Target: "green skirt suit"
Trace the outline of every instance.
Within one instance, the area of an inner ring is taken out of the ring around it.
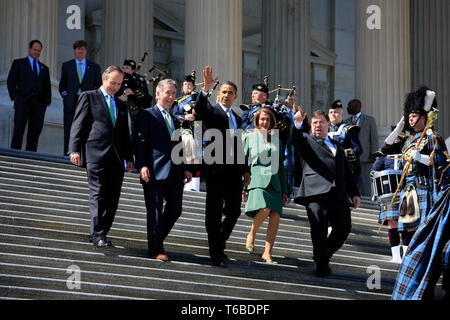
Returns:
[[[250,166],[251,170],[251,182],[247,188],[248,192],[248,198],[245,208],[245,214],[253,219],[260,209],[267,208],[281,215],[283,206],[282,199],[282,193],[287,193],[287,186],[285,170],[283,163],[283,154],[280,148],[281,144],[278,138],[270,134],[268,136],[268,143],[265,143],[262,133],[256,130],[249,133],[244,136],[244,150],[246,159]]]

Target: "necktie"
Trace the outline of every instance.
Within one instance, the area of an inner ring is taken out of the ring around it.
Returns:
[[[114,127],[116,120],[116,118],[115,111],[111,101],[111,96],[109,95],[107,95],[107,103],[110,114],[112,121]]]
[[[353,119],[353,125],[357,125],[358,119],[359,118],[355,115]]]
[[[228,108],[226,112],[228,116],[228,119],[229,129],[233,129],[234,131],[236,130],[233,120],[231,116],[231,108]]]
[[[81,85],[82,79],[82,69],[81,62],[77,62],[78,67],[77,68],[78,77],[80,85]],[[81,93],[81,89],[80,87],[77,94],[80,95]]]
[[[38,74],[37,67],[36,59],[33,59],[33,74],[36,79],[38,78]]]
[[[168,110],[163,109],[164,116],[169,133],[170,136],[172,136],[173,131],[172,122],[167,111]]]

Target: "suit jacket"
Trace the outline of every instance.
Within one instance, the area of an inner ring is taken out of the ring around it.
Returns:
[[[209,103],[207,97],[200,93],[197,97],[195,108],[196,113],[202,121],[207,130],[210,129],[216,129],[220,131],[223,139],[223,148],[222,152],[223,158],[219,159],[222,163],[216,163],[208,166],[203,159],[203,164],[202,170],[205,174],[224,172],[225,168],[232,170],[238,174],[242,174],[245,172],[251,172],[248,166],[243,160],[241,164],[239,161],[244,159],[237,159],[240,151],[243,156],[243,150],[236,149],[239,148],[243,149],[241,145],[235,141],[234,160],[233,164],[227,164],[226,157],[231,151],[228,145],[227,147],[226,140],[227,130],[229,129],[228,116],[219,104],[214,105],[214,106]],[[237,123],[237,128],[242,128],[242,119],[233,111],[232,111]],[[209,141],[207,144],[208,145],[215,141]],[[212,155],[214,158],[216,154],[213,151]]]
[[[362,152],[360,158],[361,162],[370,162],[369,157],[377,151],[379,146],[378,141],[378,137],[377,126],[374,117],[361,113],[359,124],[360,129],[359,136],[360,143],[362,147]],[[344,122],[347,124],[351,125],[353,117],[348,117]]]
[[[86,60],[86,69],[81,84],[78,77],[77,66],[75,59],[71,60],[62,64],[61,78],[59,84],[59,91],[63,98],[64,108],[64,112],[68,112],[70,113],[74,112],[76,103],[75,98],[78,94],[80,88],[82,92],[97,89],[102,85],[100,66],[93,62]]]
[[[271,182],[273,187],[277,191],[288,194],[285,170],[283,160],[283,150],[281,150],[281,141],[278,139],[269,135],[270,148],[266,148],[265,142],[263,136],[257,132],[251,132],[244,137],[244,152],[247,159],[251,161],[250,167],[251,171],[251,181],[247,189],[250,190],[254,188],[267,188]],[[274,161],[278,162],[275,164],[272,162]]]
[[[128,124],[128,113],[126,104],[119,99],[115,99],[115,103],[117,109],[116,122],[113,126],[110,114],[103,94],[101,89],[83,92],[80,97],[77,104],[71,129],[69,145],[69,154],[73,152],[79,152],[82,156],[82,164],[84,167],[86,162],[99,163],[105,163],[111,160],[112,154],[114,159],[123,165],[124,161],[133,161],[131,143]],[[83,149],[85,146],[85,153]]]
[[[312,134],[308,134],[294,128],[293,133],[293,142],[296,149],[300,151],[303,170],[301,183],[296,196],[295,202],[305,205],[314,197],[328,193],[332,187],[334,182],[338,196],[344,202],[348,201],[347,194],[351,197],[359,196],[359,192],[355,181],[342,147],[337,141],[330,140],[336,147],[336,155],[334,156],[330,149],[326,146],[319,144],[318,140]]]
[[[14,60],[7,78],[7,84],[9,95],[11,100],[17,103],[28,103],[32,96],[34,85],[35,87],[33,72],[28,57]],[[40,70],[38,74],[37,84],[37,94],[43,105],[48,106],[51,102],[51,85],[50,81],[49,68],[40,61],[39,62],[39,66]]]
[[[171,168],[174,170],[177,178],[183,178],[183,173],[184,165],[172,166],[172,157],[171,159],[172,149],[180,142],[171,140],[166,122],[158,107],[155,105],[154,107],[145,109],[140,111],[135,123],[136,140],[135,145],[136,167],[139,172],[142,167],[149,167],[151,178],[158,180],[163,180],[168,178]],[[180,127],[179,122],[168,112],[173,121],[176,130]]]

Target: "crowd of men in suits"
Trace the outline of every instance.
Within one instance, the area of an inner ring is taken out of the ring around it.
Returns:
[[[351,230],[351,207],[359,208],[361,195],[371,196],[371,187],[369,175],[378,147],[378,136],[374,118],[361,112],[362,103],[356,99],[349,101],[347,111],[351,116],[345,120],[342,102],[338,100],[333,103],[327,112],[319,110],[313,112],[309,119],[300,106],[296,107],[291,95],[283,102],[269,100],[269,91],[265,83],[253,86],[251,105],[241,105],[243,114],[239,115],[232,107],[238,96],[238,88],[232,81],[225,81],[218,87],[216,104],[209,101],[210,91],[218,81],[209,65],[203,71],[203,86],[200,92],[195,91],[195,79],[187,77],[183,84],[183,92],[190,103],[181,108],[176,98],[177,83],[170,79],[160,80],[156,87],[156,105],[152,106],[146,83],[136,73],[136,63],[132,60],[125,60],[123,67],[110,66],[102,74],[99,65],[86,59],[87,43],[81,39],[73,44],[75,58],[63,64],[59,86],[59,90],[64,102],[64,155],[69,155],[72,163],[86,168],[89,185],[89,206],[91,221],[89,240],[97,248],[107,248],[113,245],[106,236],[111,228],[118,205],[125,170],[137,170],[143,190],[147,212],[148,245],[150,257],[166,261],[168,257],[164,248],[164,240],[182,213],[182,199],[184,184],[192,180],[192,171],[200,171],[207,184],[205,222],[212,265],[225,267],[229,261],[225,254],[226,244],[240,215],[243,189],[251,181],[249,164],[238,160],[243,148],[237,131],[254,129],[254,114],[262,108],[270,108],[275,115],[287,166],[294,166],[293,170],[287,169],[295,178],[290,190],[295,203],[305,205],[310,224],[316,275],[324,278],[331,273],[329,262],[334,253],[344,244]],[[29,43],[29,57],[14,60],[8,78],[8,90],[15,109],[12,148],[20,149],[25,127],[28,123],[27,151],[36,151],[39,135],[42,130],[46,107],[51,103],[49,68],[38,61],[42,48],[41,41],[34,40]],[[178,129],[192,130],[196,120],[202,120],[202,130],[214,130],[222,135],[222,144],[218,146],[216,140],[210,139],[203,146],[205,150],[212,147],[214,162],[202,164],[201,170],[191,164],[174,161],[173,154],[180,142],[172,139]],[[230,132],[232,144],[223,143]],[[298,190],[293,192],[294,183]]]
[[[137,170],[143,187],[148,215],[148,238],[151,257],[167,260],[163,245],[163,241],[181,213],[181,203],[184,182],[192,180],[191,167],[184,164],[178,165],[172,161],[172,152],[176,144],[171,138],[174,131],[181,127],[189,128],[193,121],[201,119],[205,129],[217,129],[225,136],[227,130],[252,129],[254,112],[263,107],[272,107],[277,117],[278,125],[282,130],[283,147],[287,145],[292,132],[296,132],[294,126],[294,111],[279,103],[274,105],[268,100],[268,88],[264,85],[255,85],[252,96],[252,103],[241,117],[231,108],[237,97],[238,87],[230,81],[221,84],[217,93],[217,104],[211,104],[208,98],[211,89],[218,80],[212,78],[212,69],[207,66],[203,72],[203,90],[194,96],[195,80],[187,79],[185,94],[193,97],[191,105],[193,112],[186,114],[181,110],[181,116],[176,114],[176,82],[169,79],[161,80],[156,89],[156,106],[151,107],[151,98],[144,84],[135,73],[136,63],[132,60],[126,60],[123,67],[110,66],[101,74],[100,65],[86,59],[87,43],[83,40],[73,43],[74,59],[63,63],[59,88],[64,104],[64,155],[70,155],[70,160],[73,164],[86,167],[90,192],[89,198],[91,219],[91,228],[89,239],[97,248],[110,247],[111,243],[106,237],[111,227],[118,204],[125,168],[129,171]],[[201,171],[207,187],[206,210],[206,225],[212,265],[227,265],[227,258],[224,252],[227,241],[240,214],[243,187],[251,180],[248,165],[237,162],[238,150],[234,149],[234,162],[229,163],[230,146],[224,143],[222,152],[216,152],[224,158],[211,165],[203,166]],[[25,126],[28,122],[29,129],[26,150],[36,151],[39,135],[42,129],[46,107],[52,102],[48,67],[38,61],[43,44],[36,39],[29,43],[29,57],[14,61],[8,77],[8,88],[15,107],[15,124],[12,148],[20,148]],[[308,192],[319,193],[308,189],[304,183],[311,177],[299,179],[302,183],[295,198],[308,197]],[[349,225],[342,232],[336,222],[333,235],[341,232],[339,243],[349,233]],[[333,190],[343,182],[334,179],[334,170],[329,173]],[[303,163],[303,176],[308,173],[308,164]],[[352,188],[352,196],[360,196],[356,188]],[[240,143],[234,143],[231,148],[240,148]],[[304,126],[305,132],[309,126],[307,121]],[[324,270],[324,263],[320,259],[319,263]],[[322,251],[317,257],[324,256]],[[324,119],[328,122],[328,114]]]

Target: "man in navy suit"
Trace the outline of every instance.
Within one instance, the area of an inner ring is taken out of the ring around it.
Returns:
[[[205,150],[205,165],[201,168],[206,180],[207,193],[206,198],[205,223],[208,235],[209,251],[212,265],[226,267],[229,260],[224,253],[226,244],[241,213],[241,205],[243,185],[247,186],[250,182],[250,168],[246,165],[245,160],[239,159],[238,155],[243,153],[243,145],[235,140],[240,135],[232,135],[233,147],[226,143],[226,136],[242,128],[242,120],[231,108],[233,103],[237,98],[237,88],[235,84],[229,81],[222,83],[217,94],[219,104],[214,105],[208,104],[208,92],[217,80],[213,80],[211,67],[207,66],[203,71],[204,83],[202,93],[198,95],[195,106],[195,110],[208,130],[214,129],[221,133],[222,145],[214,140],[214,144],[223,150],[217,150],[212,157],[216,159],[211,163],[206,159],[208,146]],[[226,216],[223,220],[222,215]]]
[[[67,155],[71,127],[77,102],[81,93],[85,91],[98,89],[102,84],[100,66],[92,61],[86,60],[87,44],[85,40],[79,40],[73,43],[74,54],[75,58],[64,63],[63,62],[59,87],[59,91],[63,99],[64,109],[64,155]]]
[[[89,205],[91,220],[91,225],[89,241],[97,248],[103,248],[111,246],[111,242],[106,237],[112,225],[118,205],[124,174],[124,161],[127,162],[128,173],[134,169],[132,151],[128,123],[128,115],[127,106],[119,99],[115,99],[114,95],[120,88],[123,77],[123,73],[119,66],[109,66],[102,75],[102,85],[99,89],[85,92],[81,94],[76,107],[70,135],[69,146],[70,160],[74,165],[86,167],[90,191],[89,198]]]
[[[7,79],[7,85],[11,101],[14,101],[14,130],[11,144],[11,148],[16,149],[21,149],[25,128],[28,122],[28,130],[26,148],[27,151],[37,151],[39,137],[43,128],[46,109],[51,103],[51,88],[49,71],[48,67],[38,60],[42,50],[42,43],[38,40],[32,40],[29,44],[29,53],[28,57],[14,60]]]
[[[297,152],[301,155],[302,170],[302,180],[294,201],[306,207],[308,217],[311,227],[311,237],[313,246],[314,260],[316,264],[316,276],[325,277],[330,274],[329,261],[333,254],[343,245],[351,230],[351,215],[349,197],[356,209],[360,204],[359,192],[343,148],[338,142],[327,137],[330,125],[327,114],[320,110],[314,112],[311,117],[311,133],[306,133],[301,131],[306,115],[299,106],[299,111],[294,115],[295,125],[293,132],[293,143]],[[332,232],[327,236],[328,222],[332,225]]]
[[[159,82],[156,91],[157,104],[151,108],[140,111],[135,123],[136,140],[135,144],[136,167],[140,175],[140,179],[143,186],[144,195],[147,212],[147,225],[149,254],[151,258],[167,261],[168,257],[164,250],[163,241],[167,236],[182,212],[182,198],[185,178],[189,183],[193,176],[189,171],[185,171],[183,165],[175,164],[172,158],[172,151],[178,142],[171,140],[172,133],[180,127],[179,123],[169,111],[175,100],[176,90],[176,82],[170,79],[166,79]],[[163,210],[164,199],[166,203]]]

